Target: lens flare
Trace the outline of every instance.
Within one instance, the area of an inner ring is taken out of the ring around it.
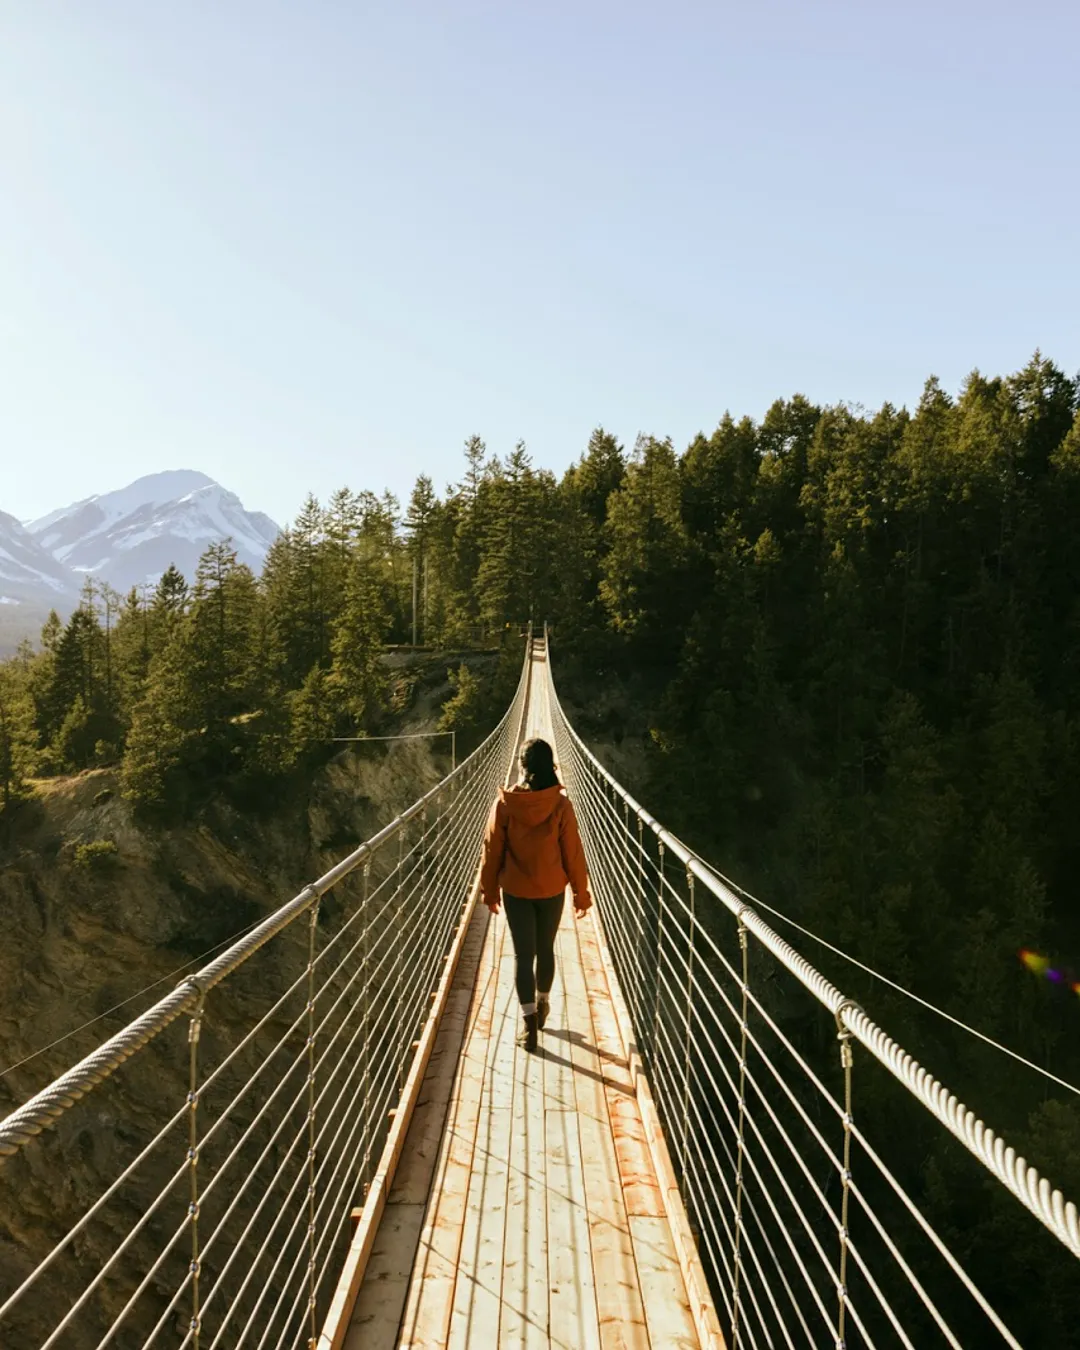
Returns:
[[[1063,986],[1080,996],[1080,982],[1074,979],[1072,970],[1062,970],[1052,966],[1049,958],[1031,949],[1024,948],[1018,951],[1018,959],[1032,973],[1045,978],[1051,983]]]

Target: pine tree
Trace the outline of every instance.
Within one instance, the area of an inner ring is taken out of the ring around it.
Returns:
[[[388,619],[386,600],[370,562],[358,556],[354,561],[347,581],[344,601],[332,639],[333,663],[324,687],[337,720],[344,726],[359,729],[368,723],[380,702],[384,685],[380,664],[381,651]]]
[[[189,597],[187,582],[174,564],[170,564],[159,580],[154,593],[152,609],[156,617],[164,617],[168,622],[183,615],[186,611]]]
[[[156,808],[182,804],[183,793],[177,791],[178,772],[185,760],[192,759],[199,732],[186,681],[186,644],[184,631],[178,626],[165,646],[151,659],[143,698],[134,707],[122,765],[123,795],[141,807]]]
[[[669,660],[675,654],[692,605],[688,590],[690,543],[682,516],[680,468],[670,441],[640,437],[621,488],[609,500],[607,531],[609,545],[600,592],[615,629],[633,639],[642,660]]]
[[[220,771],[226,771],[231,753],[238,748],[237,718],[253,710],[257,680],[254,657],[257,628],[257,590],[250,569],[237,562],[236,552],[228,540],[211,544],[200,558],[190,613],[186,619],[187,657],[185,680],[191,692],[191,703],[196,717],[205,728],[204,750]]]
[[[25,670],[17,661],[0,662],[0,807],[5,808],[25,794],[27,780],[35,770],[37,759],[37,734],[35,726],[35,710]]]
[[[414,600],[416,611],[413,616],[413,641],[419,634],[425,643],[429,638],[428,621],[429,580],[428,569],[435,518],[439,509],[431,478],[421,475],[415,484],[403,523],[414,573]]]

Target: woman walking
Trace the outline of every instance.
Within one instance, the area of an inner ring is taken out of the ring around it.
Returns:
[[[482,899],[492,913],[498,913],[501,892],[515,952],[517,993],[526,1025],[521,1042],[530,1053],[537,1049],[539,1031],[546,1023],[555,971],[554,944],[562,914],[566,887],[570,885],[577,918],[592,906],[584,855],[574,810],[556,774],[552,747],[543,739],[532,739],[521,749],[522,782],[510,789],[501,789],[491,813],[485,837],[481,877]]]

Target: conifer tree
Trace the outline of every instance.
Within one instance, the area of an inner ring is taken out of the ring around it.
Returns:
[[[347,581],[344,600],[331,641],[333,660],[324,688],[340,725],[359,729],[367,725],[378,707],[384,685],[380,664],[381,651],[389,618],[386,599],[370,561],[359,556],[354,559]]]
[[[640,436],[621,488],[609,500],[607,527],[609,545],[600,592],[616,630],[633,639],[637,652],[647,659],[669,660],[676,650],[693,601],[687,592],[690,543],[682,516],[680,469],[671,441]]]
[[[0,664],[0,808],[6,808],[25,793],[27,780],[34,772],[37,760],[37,734],[35,724],[35,710],[25,670],[16,660]]]

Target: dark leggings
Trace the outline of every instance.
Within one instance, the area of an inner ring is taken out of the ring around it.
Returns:
[[[516,987],[519,1000],[523,1005],[535,1004],[537,991],[550,992],[554,980],[555,968],[554,944],[564,905],[564,894],[540,900],[518,898],[504,893],[503,900],[514,947],[516,962]]]

